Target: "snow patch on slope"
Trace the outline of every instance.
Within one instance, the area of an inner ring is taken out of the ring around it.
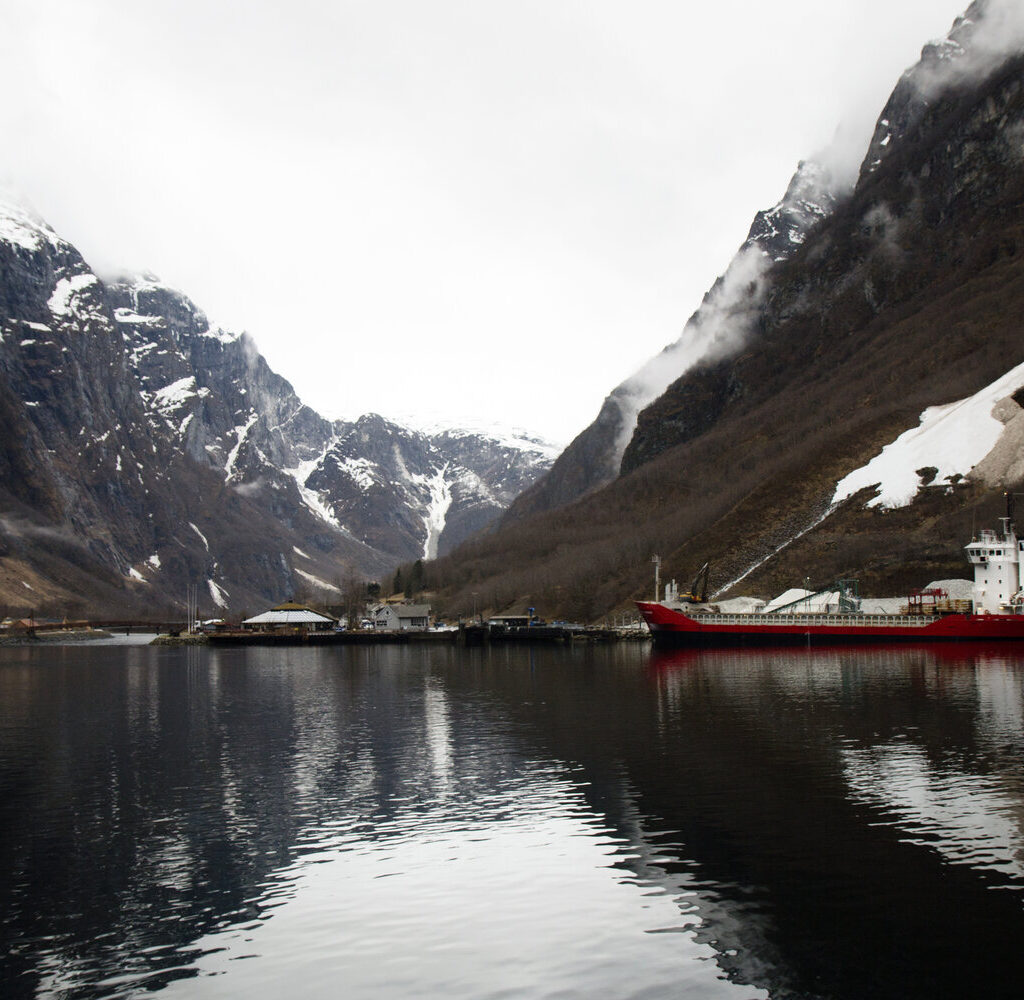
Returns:
[[[466,437],[478,437],[502,447],[536,456],[540,459],[553,462],[564,449],[564,444],[546,440],[522,427],[476,419],[463,419],[451,420],[440,417],[426,417],[416,414],[404,414],[396,417],[393,422],[403,427],[417,432],[429,438],[444,437],[455,439]]]
[[[81,300],[84,292],[92,286],[98,284],[98,278],[93,273],[81,273],[72,276],[59,279],[56,284],[47,304],[51,313],[56,316],[72,316],[81,315],[85,312],[92,312],[84,309]]]
[[[225,345],[234,343],[242,336],[225,328],[218,324],[212,323],[208,325],[207,329],[198,335],[216,340]]]
[[[306,571],[297,568],[293,571],[315,586],[340,593],[339,588],[332,584]]]
[[[209,544],[206,537],[194,523],[188,522],[193,531],[196,533],[203,543],[206,550],[209,551]]]
[[[56,247],[63,243],[52,229],[29,209],[0,194],[0,239],[30,251],[38,251],[47,243]]]
[[[207,580],[207,585],[211,598],[220,608],[225,609],[228,607],[227,592],[221,587],[211,578]]]
[[[991,412],[997,403],[1024,385],[1024,362],[971,397],[946,405],[927,408],[921,415],[919,425],[905,432],[887,446],[866,465],[850,473],[837,484],[832,503],[838,503],[865,487],[877,486],[878,494],[867,506],[890,508],[906,506],[914,499],[921,482],[916,470],[925,467],[938,468],[937,480],[966,475],[995,448],[1004,430],[1003,424]]]
[[[162,412],[175,410],[196,395],[196,381],[194,376],[186,376],[158,390],[153,395],[152,400],[154,407]]]
[[[240,449],[251,429],[259,419],[258,413],[253,413],[246,424],[235,427],[236,442],[230,452],[225,465],[225,474],[229,480],[233,472],[235,463]]]
[[[338,468],[345,472],[364,494],[377,482],[374,473],[378,468],[375,463],[365,458],[357,458],[348,457],[338,459]]]
[[[481,477],[470,469],[458,468],[453,483],[458,488],[462,495],[474,497],[481,503],[491,504],[500,507],[507,506],[495,494]]]
[[[332,506],[326,503],[321,495],[306,485],[307,481],[314,470],[322,464],[326,456],[339,441],[335,436],[329,442],[321,454],[292,468],[281,470],[287,475],[294,479],[302,501],[315,515],[345,534],[350,535],[348,531],[339,521]]]
[[[440,538],[446,524],[447,514],[452,502],[451,484],[446,476],[450,464],[446,463],[431,476],[410,476],[411,481],[427,488],[429,499],[423,518],[426,531],[423,554],[423,558],[430,559],[436,558]]]
[[[127,308],[123,307],[119,307],[114,310],[114,317],[116,322],[141,326],[148,326],[161,327],[165,325],[166,321],[164,317],[157,315],[142,315]]]

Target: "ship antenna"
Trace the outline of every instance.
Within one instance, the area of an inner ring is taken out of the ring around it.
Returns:
[[[1013,524],[1015,507],[1014,494],[1009,491],[1005,491],[1006,501],[1007,518],[1011,528],[1013,528]]]

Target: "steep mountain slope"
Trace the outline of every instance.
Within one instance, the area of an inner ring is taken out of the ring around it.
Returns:
[[[270,369],[250,338],[216,327],[187,297],[149,277],[101,281],[72,246],[25,209],[7,204],[0,209],[0,602],[12,607],[171,608],[181,603],[188,585],[199,585],[207,610],[252,606],[305,590],[337,595],[349,577],[379,577],[403,560],[442,552],[502,513],[515,493],[550,464],[550,449],[537,441],[510,442],[474,432],[426,435],[371,416],[352,423],[327,421],[299,400],[289,383]]]
[[[448,551],[501,516],[515,496],[549,465],[555,449],[534,438],[514,438],[469,430],[413,431],[371,413],[352,424],[337,424],[336,433],[304,481],[305,488],[324,498],[340,523],[358,532],[360,538],[396,559],[433,558]]]
[[[111,285],[115,310],[148,406],[178,447],[196,460],[221,471],[227,481],[260,498],[280,520],[292,520],[300,504],[337,530],[379,551],[385,564],[444,553],[503,513],[514,497],[551,463],[553,449],[539,440],[522,437],[512,441],[492,433],[436,429],[426,434],[370,413],[353,422],[328,421],[300,401],[289,383],[269,369],[250,337],[210,327],[205,317],[187,298],[153,281],[133,279]]]
[[[972,516],[994,517],[1001,488],[1020,479],[1013,446],[1002,437],[1003,458],[979,463],[971,478],[936,479],[937,469],[922,468],[912,507],[864,509],[875,492],[869,486],[835,509],[837,483],[917,423],[923,410],[974,395],[1024,361],[1017,317],[1024,302],[1024,59],[1004,35],[995,45],[988,5],[977,2],[954,27],[950,43],[926,47],[921,64],[905,75],[879,124],[854,192],[808,232],[805,243],[767,270],[744,336],[705,356],[641,412],[615,481],[569,506],[506,525],[500,533],[472,543],[434,569],[435,582],[449,587],[454,606],[465,607],[470,586],[496,606],[522,599],[559,613],[590,617],[649,590],[651,554],[662,554],[668,575],[686,580],[706,558],[714,561],[713,584],[723,589],[745,575],[744,588],[770,592],[806,578],[823,585],[841,575],[859,575],[867,588],[896,588],[963,574],[959,548],[970,536]],[[954,68],[943,76],[935,71],[936,52]],[[515,552],[512,572],[495,570]],[[998,390],[1013,395],[1013,376]]]
[[[703,359],[727,353],[748,336],[764,291],[763,278],[772,264],[790,258],[800,249],[812,228],[831,213],[843,190],[829,170],[814,161],[801,161],[782,199],[774,207],[756,213],[747,237],[724,274],[714,284],[677,339],[608,395],[595,421],[579,434],[545,474],[513,504],[504,519],[508,522],[566,504],[618,476],[622,455],[633,433],[639,412],[657,397],[677,378]]]

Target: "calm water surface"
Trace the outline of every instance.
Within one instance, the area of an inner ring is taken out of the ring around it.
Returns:
[[[168,997],[524,998],[810,998],[1019,997],[1024,951],[1024,657],[1007,648],[944,647],[906,650],[651,652],[643,645],[565,649],[179,649],[88,645],[0,650],[0,991],[2,997]]]

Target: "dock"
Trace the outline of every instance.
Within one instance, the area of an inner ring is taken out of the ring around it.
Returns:
[[[536,644],[641,641],[649,639],[649,634],[640,628],[565,626],[551,625],[516,628],[499,627],[485,623],[462,623],[456,628],[440,630],[368,630],[317,631],[297,629],[266,631],[214,631],[205,635],[205,642],[212,646],[324,646],[347,645],[408,644],[418,645],[445,644],[465,646],[518,643]]]

